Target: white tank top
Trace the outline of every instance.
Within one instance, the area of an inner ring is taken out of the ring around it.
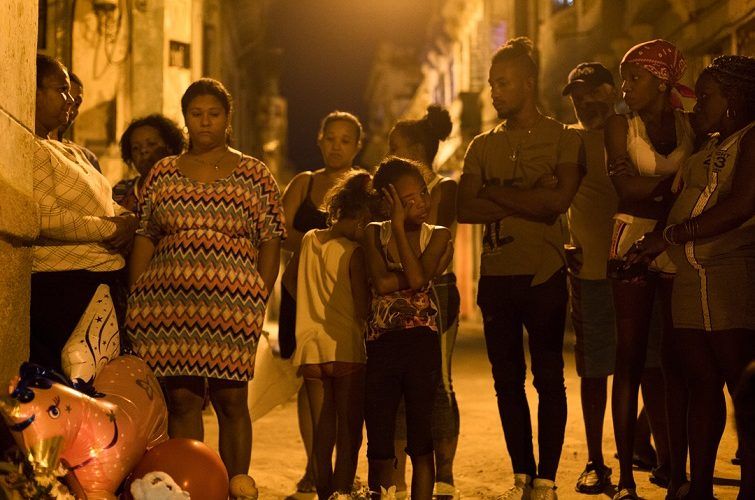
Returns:
[[[676,174],[694,149],[694,133],[687,117],[683,110],[676,109],[674,112],[677,146],[669,155],[665,156],[655,151],[648,135],[643,121],[637,114],[631,113],[627,115],[628,124],[627,151],[632,162],[642,176],[663,176]]]
[[[350,275],[350,262],[354,251],[358,248],[358,244],[346,238],[333,238],[323,243],[317,236],[318,230],[311,230],[305,234],[302,240],[298,272],[296,311],[296,339],[297,347],[293,357],[293,365],[316,364],[336,361],[362,363],[366,361],[363,327],[356,320]]]

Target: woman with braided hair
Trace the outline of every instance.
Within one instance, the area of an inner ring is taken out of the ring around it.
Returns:
[[[664,229],[649,233],[636,243],[627,255],[625,265],[650,260],[665,250],[677,267],[672,296],[673,331],[669,344],[680,361],[689,396],[688,416],[691,483],[687,498],[712,499],[714,468],[717,448],[724,429],[726,416],[723,382],[733,394],[746,366],[755,359],[755,218],[755,59],[742,56],[720,56],[704,69],[696,83],[697,102],[695,109],[697,129],[710,135],[708,142],[686,162],[683,172],[683,188],[671,211]],[[755,463],[750,443],[739,443],[742,454],[741,485],[738,499],[755,498]]]

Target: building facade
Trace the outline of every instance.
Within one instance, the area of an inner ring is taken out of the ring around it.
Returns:
[[[510,2],[491,0],[449,0],[435,2],[432,18],[428,22],[426,43],[419,53],[403,48],[397,49],[391,45],[381,46],[371,73],[366,95],[368,103],[368,143],[363,157],[367,165],[375,165],[387,152],[387,138],[391,128],[400,119],[416,119],[422,117],[430,104],[439,104],[448,110],[454,123],[450,137],[441,143],[435,162],[434,168],[444,175],[459,178],[467,145],[475,135],[495,124],[495,114],[487,94],[487,76],[490,57],[495,48],[505,41],[512,31],[510,24],[512,6]],[[455,245],[454,267],[462,300],[461,315],[463,319],[476,319],[479,315],[475,302],[481,244],[481,228],[470,225],[459,225]]]
[[[31,263],[31,243],[38,235],[38,214],[32,196],[32,161],[34,134],[36,31],[37,7],[34,2],[23,0],[5,0],[0,5],[0,57],[4,73],[3,80],[6,91],[0,95],[0,201],[0,268],[4,270],[0,275],[0,342],[3,354],[0,358],[0,380],[4,383],[17,373],[20,363],[28,358],[29,348],[28,334]],[[19,25],[30,29],[18,29]]]
[[[39,0],[39,51],[60,58],[84,83],[84,98],[71,138],[96,153],[107,177],[113,182],[131,174],[120,160],[118,146],[120,135],[132,119],[154,113],[161,113],[183,125],[180,103],[181,95],[192,81],[205,76],[216,78],[224,83],[234,97],[233,135],[234,147],[267,161],[274,173],[285,155],[285,101],[278,93],[279,53],[266,45],[266,16],[271,0],[137,0],[130,2],[111,0]]]
[[[152,113],[163,113],[183,125],[179,99],[190,82],[204,75],[222,80],[234,96],[236,112],[233,119],[235,147],[264,159],[275,173],[285,157],[286,101],[278,94],[279,53],[265,44],[265,21],[269,0],[5,0],[0,5],[0,60],[3,64],[5,92],[0,97],[0,264],[4,272],[0,276],[0,343],[4,354],[0,359],[0,380],[8,380],[28,356],[29,306],[31,269],[31,246],[38,233],[38,216],[32,196],[32,157],[34,144],[35,62],[37,51],[57,57],[84,82],[84,100],[71,137],[96,153],[106,175],[113,183],[130,174],[120,160],[118,141],[122,132],[132,119]]]
[[[541,77],[541,96],[544,110],[566,122],[574,120],[569,102],[559,94],[570,70],[581,61],[599,61],[611,69],[619,83],[619,64],[625,52],[639,42],[659,38],[671,41],[682,51],[688,63],[688,68],[682,83],[692,87],[701,70],[717,55],[728,54],[755,55],[755,0],[558,0],[540,0],[536,5],[537,30],[526,33],[536,40],[539,50]],[[689,108],[694,104],[690,101],[684,104]]]

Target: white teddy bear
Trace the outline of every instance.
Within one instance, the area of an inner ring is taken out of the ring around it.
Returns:
[[[140,479],[134,480],[129,488],[134,500],[183,500],[190,499],[189,493],[182,490],[167,473],[157,471],[148,473]]]

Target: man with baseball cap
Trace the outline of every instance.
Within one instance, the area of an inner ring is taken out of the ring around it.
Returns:
[[[562,94],[570,97],[578,122],[572,126],[581,135],[585,147],[587,172],[567,214],[571,241],[566,250],[569,273],[572,321],[576,336],[575,354],[577,370],[581,380],[581,399],[588,451],[588,462],[576,485],[576,491],[589,494],[602,493],[610,483],[611,469],[604,464],[602,449],[602,431],[606,405],[607,377],[613,373],[616,344],[614,308],[610,281],[605,276],[614,218],[619,200],[606,173],[603,134],[603,129],[606,119],[613,114],[617,97],[612,74],[604,65],[596,62],[585,62],[576,66],[570,73]]]
[[[607,378],[614,371],[616,344],[616,323],[611,285],[606,273],[608,256],[618,199],[612,184],[606,172],[603,128],[608,117],[612,115],[619,100],[611,72],[599,62],[584,62],[576,66],[570,73],[562,94],[570,97],[578,123],[572,126],[582,137],[586,153],[586,174],[567,214],[571,241],[566,250],[569,273],[572,321],[576,336],[575,352],[577,371],[581,381],[581,399],[588,451],[588,462],[576,485],[576,491],[591,494],[602,493],[610,483],[611,469],[604,465],[602,449],[602,430],[606,406]],[[655,456],[649,441],[649,423],[644,410],[639,416],[638,429],[645,429],[635,436],[635,460],[637,464],[645,463],[647,468],[655,465]],[[646,368],[660,368],[660,343],[662,327],[660,310],[656,304],[651,321],[651,331],[646,359]],[[643,388],[650,392],[654,388]]]

